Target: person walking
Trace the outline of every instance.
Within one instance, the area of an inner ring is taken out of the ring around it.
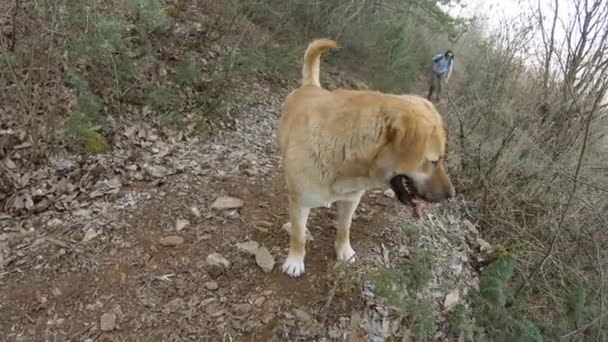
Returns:
[[[447,50],[445,53],[436,55],[432,58],[432,74],[429,92],[427,98],[431,101],[433,92],[436,92],[436,96],[437,100],[440,100],[440,96],[442,92],[443,83],[447,84],[452,72],[454,63],[454,55],[451,50]]]

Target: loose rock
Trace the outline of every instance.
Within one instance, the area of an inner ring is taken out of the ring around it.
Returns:
[[[218,253],[212,253],[207,256],[206,261],[208,265],[213,266],[220,266],[224,268],[229,268],[230,266],[230,261],[229,261],[220,254]]]
[[[256,252],[255,257],[257,265],[265,272],[267,273],[271,272],[274,266],[275,262],[274,258],[272,256],[266,247],[261,247],[256,250]]]
[[[444,302],[444,308],[448,310],[455,306],[459,301],[460,297],[459,293],[459,289],[455,289],[446,295]]]
[[[160,239],[160,243],[162,246],[169,247],[175,247],[180,245],[184,242],[184,238],[180,236],[167,236]]]
[[[271,228],[273,225],[273,223],[269,221],[263,220],[257,220],[259,221],[255,221],[254,224],[256,227],[269,228]]]
[[[238,198],[226,196],[224,197],[217,198],[210,208],[220,210],[237,209],[243,207],[244,203],[244,201]]]
[[[228,210],[230,211],[225,211],[224,214],[225,217],[231,219],[238,219],[240,216],[239,212],[236,210]]]
[[[312,324],[314,321],[313,316],[308,313],[307,312],[300,309],[295,308],[294,310],[293,308],[293,313],[297,319],[307,325]]]
[[[188,220],[182,219],[178,219],[176,222],[175,229],[176,231],[180,231],[187,227],[190,223]]]
[[[263,305],[266,300],[267,299],[263,296],[259,296],[261,297],[256,298],[254,302],[255,306],[260,307]]]
[[[383,192],[384,196],[390,198],[394,198],[395,196],[395,194],[393,190],[391,189],[387,189],[384,193]]]
[[[256,252],[259,246],[258,242],[254,241],[246,241],[248,242],[239,243],[236,245],[238,250],[241,252],[252,255],[256,255]]]
[[[218,289],[219,288],[219,284],[217,282],[213,281],[209,281],[204,283],[205,288],[206,288],[211,291],[214,291]]]
[[[176,312],[180,310],[184,307],[185,303],[185,301],[181,298],[175,298],[163,305],[162,310],[163,312],[168,313]]]
[[[63,221],[57,218],[53,218],[47,222],[47,226],[50,228],[56,228],[62,225],[63,223]]]
[[[144,169],[151,177],[157,178],[161,178],[166,176],[171,172],[164,167],[159,165],[146,165],[145,164]]]
[[[190,209],[192,213],[195,217],[199,218],[201,217],[201,213],[199,209],[195,207],[191,207],[191,209]]]
[[[55,297],[59,297],[63,294],[62,293],[59,288],[56,287],[51,290],[51,294]]]
[[[479,237],[476,241],[482,253],[487,253],[487,254],[491,253],[493,249],[490,243],[480,238]]]
[[[100,319],[100,330],[103,331],[110,331],[114,330],[116,326],[117,318],[116,314],[112,313],[103,313]]]
[[[243,304],[237,304],[233,306],[235,314],[240,315],[246,314],[251,311],[252,307],[251,304],[245,303]]]
[[[275,317],[276,316],[272,313],[267,313],[262,316],[261,321],[265,324],[267,324],[271,322]]]

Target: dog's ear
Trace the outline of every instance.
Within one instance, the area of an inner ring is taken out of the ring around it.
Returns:
[[[405,111],[393,116],[389,121],[388,126],[387,139],[391,145],[400,168],[404,171],[414,170],[424,161],[425,155],[431,135],[434,127],[425,118],[412,111]]]

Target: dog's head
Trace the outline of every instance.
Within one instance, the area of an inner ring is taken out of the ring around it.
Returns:
[[[391,107],[387,123],[387,147],[383,158],[391,171],[387,174],[389,183],[401,202],[412,204],[412,200],[421,199],[430,202],[438,202],[454,196],[455,191],[444,166],[446,136],[441,117],[430,102],[420,98],[405,97],[406,101],[402,105]]]

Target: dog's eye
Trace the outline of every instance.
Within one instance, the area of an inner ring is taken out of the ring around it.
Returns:
[[[437,166],[439,164],[440,160],[435,160],[431,161],[431,162],[433,166]]]

